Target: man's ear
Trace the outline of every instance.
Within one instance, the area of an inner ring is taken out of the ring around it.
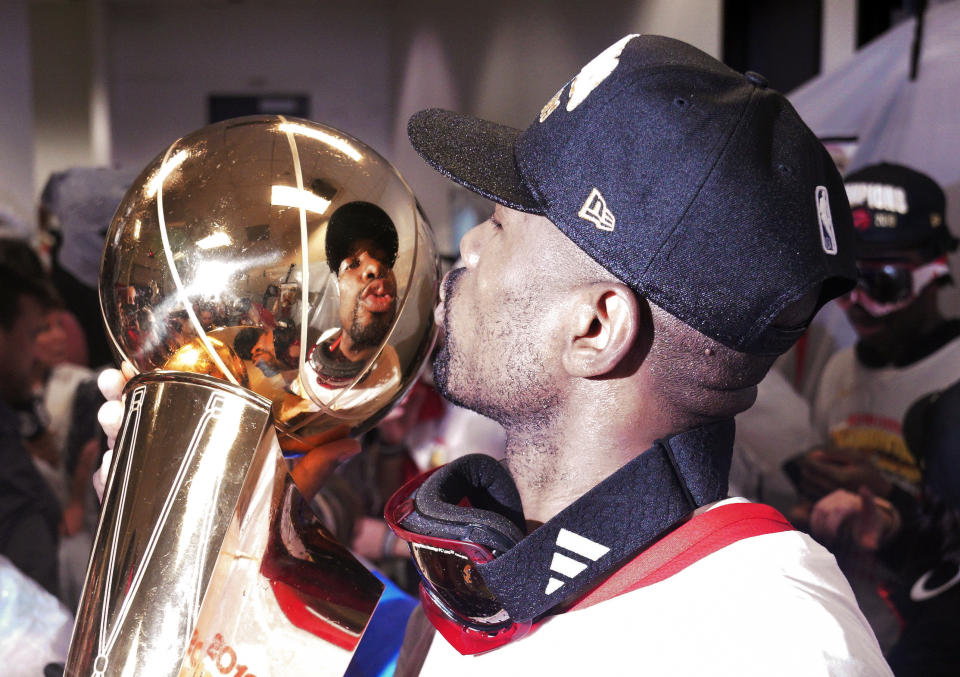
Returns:
[[[631,351],[641,327],[641,316],[637,297],[629,287],[620,283],[604,282],[585,285],[577,289],[574,294],[572,311],[568,317],[565,349],[562,356],[564,368],[571,376],[588,378],[609,374]]]

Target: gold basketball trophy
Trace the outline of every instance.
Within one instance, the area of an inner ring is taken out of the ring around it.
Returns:
[[[109,229],[101,273],[101,308],[117,355],[140,370],[125,388],[125,409],[66,666],[67,676],[174,675],[343,675],[382,591],[382,584],[327,532],[292,481],[287,467],[304,455],[323,454],[323,442],[371,427],[412,384],[436,336],[433,316],[439,273],[432,233],[409,187],[389,163],[357,139],[324,125],[276,116],[256,116],[213,124],[175,142],[147,167],[124,198]]]

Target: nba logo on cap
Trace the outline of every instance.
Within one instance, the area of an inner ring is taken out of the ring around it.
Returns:
[[[816,202],[818,219],[821,239],[824,252],[831,255],[837,255],[837,250],[836,239],[830,207],[828,193],[826,187],[822,186],[816,186]]]

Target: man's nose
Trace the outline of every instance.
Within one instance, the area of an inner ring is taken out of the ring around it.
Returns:
[[[370,256],[364,257],[362,264],[362,272],[364,279],[371,280],[382,277],[384,273],[384,266],[377,258]]]
[[[479,261],[479,256],[485,236],[482,223],[470,229],[461,239],[460,244],[460,253],[462,261],[467,268],[474,268]]]

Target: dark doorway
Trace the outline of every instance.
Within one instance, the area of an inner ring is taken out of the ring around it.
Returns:
[[[822,2],[807,0],[726,0],[724,4],[723,33],[723,61],[740,72],[753,70],[766,77],[772,87],[783,92],[788,92],[819,73],[821,57]]]
[[[213,123],[232,118],[250,115],[260,115],[271,114],[302,118],[309,118],[309,97],[305,95],[293,94],[277,94],[273,95],[210,95],[208,102],[208,123]]]

